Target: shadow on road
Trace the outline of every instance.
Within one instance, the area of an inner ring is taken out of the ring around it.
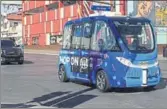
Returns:
[[[16,62],[11,62],[9,63],[1,63],[1,65],[20,65]],[[21,65],[28,64],[34,64],[34,62],[25,60],[23,64]]]
[[[79,105],[96,97],[98,97],[94,95],[82,94],[84,93],[92,90],[95,88],[88,88],[80,91],[74,92],[55,92],[41,96],[41,97],[34,98],[33,100],[26,103],[14,104],[1,104],[1,107],[4,108],[8,108],[25,107],[29,107],[29,108],[37,105],[32,105],[35,103],[40,104],[40,106],[50,106],[58,108],[72,108]]]
[[[1,104],[1,108],[29,108],[34,106],[36,105],[27,105],[23,103],[18,103],[20,104]]]
[[[148,89],[138,88],[113,88],[108,92],[112,92],[123,93],[130,93],[143,92],[143,91],[146,92],[154,91],[166,88],[167,84],[167,78],[161,78],[160,83],[156,86],[153,88]]]
[[[155,87],[157,90],[166,88],[167,86],[167,78],[161,78],[160,83]]]
[[[13,104],[1,104],[1,107],[4,108],[30,108],[36,106],[44,106],[48,107],[63,108],[73,108],[81,104],[97,97],[99,96],[88,94],[83,94],[90,91],[91,91],[95,89],[94,87],[89,87],[86,89],[74,92],[70,91],[65,92],[61,91],[57,92],[54,92],[37,97],[30,101],[25,103]],[[123,93],[130,93],[143,92],[143,89],[141,88],[124,88],[126,89],[120,88],[115,88],[108,92],[108,93],[112,92]],[[161,80],[159,84],[153,89],[151,90],[147,90],[146,92],[158,90],[166,88],[167,84],[167,78],[161,78]],[[80,84],[83,85],[87,85],[85,84]],[[34,105],[34,104],[38,104],[39,105]],[[81,83],[76,83],[79,84]]]
[[[34,62],[26,60],[25,59],[24,64],[34,64]]]

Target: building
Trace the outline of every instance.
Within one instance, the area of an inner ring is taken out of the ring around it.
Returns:
[[[126,1],[124,0],[120,0],[114,1],[116,0],[106,1],[99,1],[93,2],[89,1],[67,0],[61,1],[63,0],[58,0],[40,1],[34,0],[32,1],[22,1],[23,14],[22,19],[23,17],[23,31],[24,43],[28,45],[38,45],[42,46],[56,44],[58,43],[61,44],[62,34],[64,24],[69,20],[75,19],[86,16],[97,14],[97,12],[91,10],[91,6],[92,4],[109,5],[111,6],[111,12],[107,12],[104,14],[117,15],[125,15],[126,13]]]
[[[151,20],[154,27],[155,27],[155,31],[157,35],[156,35],[157,37],[156,38],[159,50],[160,55],[161,54],[163,50],[162,50],[167,44],[167,1],[159,1],[150,0],[146,1],[128,1],[127,4],[127,14],[131,14],[133,16],[140,16],[145,17]]]
[[[1,13],[1,37],[4,38],[13,38],[15,39],[17,44],[22,44],[22,15],[21,4],[10,4],[10,2],[8,3],[2,3],[1,6],[2,6],[1,10],[2,8]]]

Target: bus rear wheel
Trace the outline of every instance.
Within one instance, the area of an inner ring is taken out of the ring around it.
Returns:
[[[98,71],[96,77],[96,85],[97,89],[101,91],[102,92],[107,92],[109,89],[109,81],[108,81],[106,73],[102,70],[100,71]]]
[[[62,82],[68,82],[68,80],[65,69],[64,65],[60,65],[58,73],[59,80]]]

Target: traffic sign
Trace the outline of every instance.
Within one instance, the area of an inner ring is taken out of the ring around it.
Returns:
[[[91,8],[91,10],[104,11],[111,11],[111,6],[104,6],[92,5]]]

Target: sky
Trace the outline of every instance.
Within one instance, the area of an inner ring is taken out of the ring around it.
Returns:
[[[3,6],[2,5],[3,4],[21,4],[23,2],[21,1],[1,1],[1,12],[3,14],[5,10]],[[18,11],[17,8],[13,8],[15,9],[8,10],[8,12],[6,13],[17,12]]]

